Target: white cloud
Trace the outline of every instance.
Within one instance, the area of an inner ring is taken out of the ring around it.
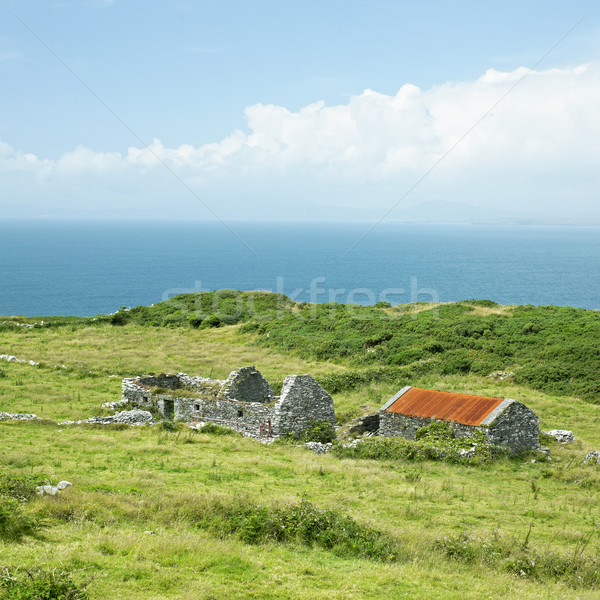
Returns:
[[[195,147],[188,144],[168,149],[156,138],[148,148],[130,147],[124,155],[117,152],[98,153],[81,146],[55,160],[43,160],[0,144],[0,181],[16,171],[30,172],[65,184],[82,176],[108,179],[133,178],[143,187],[146,176],[151,179],[150,194],[157,178],[169,177],[161,161],[200,190],[231,197],[232,210],[247,197],[274,197],[292,203],[304,196],[363,209],[367,192],[371,206],[388,206],[456,145],[413,195],[416,200],[435,198],[455,200],[467,198],[474,203],[499,202],[530,203],[532,210],[557,206],[576,190],[575,206],[590,207],[596,200],[600,146],[600,64],[593,63],[568,69],[551,69],[529,73],[523,68],[510,72],[488,71],[475,81],[449,82],[424,90],[406,83],[392,96],[369,90],[350,98],[346,104],[331,107],[317,101],[295,112],[281,106],[258,104],[245,108],[248,132],[236,131],[221,141]],[[271,208],[266,201],[256,207],[267,212]],[[474,124],[492,108],[491,112],[469,133]]]

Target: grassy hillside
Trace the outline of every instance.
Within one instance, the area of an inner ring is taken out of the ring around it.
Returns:
[[[598,313],[563,308],[502,307],[486,302],[414,307],[352,307],[297,305],[278,295],[223,293],[179,297],[169,302],[94,319],[54,318],[32,329],[16,325],[41,319],[18,319],[0,326],[0,352],[42,364],[0,362],[0,412],[35,412],[48,421],[26,423],[0,422],[0,498],[10,496],[1,478],[35,476],[55,483],[65,478],[75,485],[55,498],[34,498],[18,506],[8,518],[0,509],[0,566],[59,568],[70,572],[77,583],[87,582],[91,598],[478,598],[596,598],[600,589],[600,538],[598,534],[600,466],[580,465],[588,449],[600,449],[599,407],[592,391],[597,382]],[[243,364],[255,364],[276,388],[288,373],[310,372],[333,390],[337,414],[341,422],[377,408],[405,383],[519,399],[539,413],[543,428],[572,428],[578,441],[569,447],[552,444],[553,462],[544,463],[523,456],[474,466],[407,460],[357,460],[315,455],[292,445],[265,446],[234,435],[195,434],[186,429],[58,426],[55,422],[105,413],[100,404],[119,399],[122,376],[175,370],[219,378]],[[38,522],[29,534],[12,537],[1,531],[15,514]],[[501,382],[486,376],[495,369],[515,371],[515,377]]]

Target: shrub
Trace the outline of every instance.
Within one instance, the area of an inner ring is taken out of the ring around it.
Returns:
[[[39,568],[27,569],[18,568],[14,569],[5,568],[0,571],[0,597],[4,600],[86,600],[90,597],[86,590],[86,585],[78,585],[74,583],[69,572],[55,569],[43,569]]]
[[[489,461],[495,448],[488,445],[483,432],[476,432],[472,438],[453,438],[453,432],[447,423],[434,422],[429,425],[418,430],[414,441],[396,437],[381,437],[365,439],[352,446],[346,446],[339,444],[333,446],[331,453],[339,458],[348,458],[382,460],[437,460],[455,463],[462,462],[469,464],[476,464]]]
[[[232,504],[222,504],[213,506],[208,520],[203,520],[203,525],[211,529],[217,528],[228,534],[235,534],[246,543],[259,544],[271,542],[284,543],[298,543],[330,550],[341,556],[360,557],[389,562],[397,560],[400,555],[400,546],[397,540],[371,527],[359,524],[352,518],[332,509],[320,509],[304,498],[300,503],[275,508],[238,501]]]
[[[328,421],[311,421],[310,425],[303,432],[301,436],[302,441],[307,442],[312,442],[329,443],[334,441],[336,437],[335,427]]]
[[[42,475],[26,474],[0,474],[0,496],[9,497],[23,502],[32,499],[36,494],[36,487],[50,483],[48,478]]]
[[[128,319],[128,314],[125,312],[118,312],[112,315],[111,314],[110,322],[112,325],[121,326],[125,325],[127,323]]]
[[[21,505],[18,500],[4,496],[0,496],[0,540],[7,542],[15,541],[19,541],[26,535],[31,535],[36,532],[40,525],[39,520],[25,514]]]
[[[207,328],[215,328],[220,327],[222,323],[220,319],[217,315],[211,314],[206,317],[198,327],[202,329]]]
[[[380,301],[374,304],[375,309],[376,308],[391,308],[392,306],[390,302],[386,301]]]
[[[221,436],[235,436],[239,434],[236,431],[230,428],[213,423],[209,422],[196,430],[200,433]]]
[[[524,542],[501,538],[497,533],[487,536],[470,535],[463,532],[455,535],[446,535],[434,542],[434,548],[444,554],[449,559],[467,563],[479,562],[495,568],[501,567],[506,571],[520,577],[542,581],[547,579],[563,581],[575,588],[594,588],[600,584],[600,561],[598,557],[584,555],[585,543],[580,543],[573,553],[566,555],[560,555],[548,550],[537,550],[528,546],[529,538],[527,534]]]
[[[172,421],[166,420],[164,420],[159,422],[158,427],[161,431],[167,431],[172,432],[177,430],[176,424]]]

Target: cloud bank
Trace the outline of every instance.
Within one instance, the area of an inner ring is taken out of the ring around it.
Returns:
[[[367,90],[334,107],[317,101],[295,112],[279,105],[258,104],[245,108],[247,131],[236,130],[219,142],[166,148],[157,138],[147,148],[132,146],[124,152],[96,152],[82,145],[54,159],[41,158],[0,142],[0,184],[8,193],[3,194],[4,214],[30,216],[32,211],[50,215],[79,214],[86,216],[133,216],[147,210],[148,216],[209,216],[202,204],[172,176],[174,172],[223,218],[250,217],[377,218],[439,162],[390,217],[402,219],[403,207],[422,202],[461,202],[475,206],[512,208],[524,214],[583,215],[596,210],[600,157],[600,63],[592,63],[575,67],[528,72],[524,67],[508,73],[489,70],[477,80],[444,83],[425,90],[405,83],[394,96]]]

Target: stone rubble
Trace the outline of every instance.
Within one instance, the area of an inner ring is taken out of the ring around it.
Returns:
[[[513,376],[514,376],[514,372],[497,371],[490,374],[489,377],[495,380],[505,380]]]
[[[354,448],[359,444],[365,441],[363,438],[357,438],[346,444],[342,445],[343,448]]]
[[[101,417],[94,417],[77,421],[67,421],[59,423],[59,425],[66,425],[90,423],[95,424],[104,424],[123,423],[134,426],[149,425],[154,425],[155,423],[154,419],[151,413],[147,411],[136,409],[129,411],[123,411],[111,416]]]
[[[556,439],[559,443],[563,444],[567,444],[575,442],[574,433],[569,430],[551,430],[544,433]]]
[[[9,362],[26,363],[32,366],[38,366],[40,363],[32,360],[20,359],[15,356],[4,354],[0,354],[0,360],[3,360]],[[59,369],[58,368],[64,369],[68,368],[64,365],[55,365],[51,368]]]
[[[34,414],[14,413],[10,413],[0,412],[0,420],[35,420],[39,419],[41,418]]]
[[[600,464],[600,451],[592,451],[588,452],[582,464],[586,464],[591,461],[594,462],[595,460],[596,464]]]
[[[328,453],[331,449],[333,443],[310,442],[306,442],[303,446],[313,452],[317,454],[324,454]]]
[[[14,356],[3,354],[1,355],[0,356],[0,360],[4,360],[8,362],[12,362],[25,363],[32,365],[30,366],[35,366],[39,365],[39,363],[32,360],[30,360],[20,359]]]
[[[119,410],[117,409],[123,408],[129,405],[129,401],[127,400],[122,400],[118,401],[112,402],[107,402],[103,404],[102,403],[102,408],[106,408],[112,410]],[[112,377],[117,377],[115,376],[109,376]]]
[[[42,319],[41,323],[37,323],[31,324],[21,323],[14,321],[5,321],[7,320],[0,322],[0,325],[11,325],[19,327],[29,328],[33,328],[37,326],[44,326],[44,322]]]
[[[67,488],[73,486],[73,484],[65,480],[59,482],[56,486],[50,485],[36,486],[36,493],[39,495],[49,495],[54,496],[58,494],[58,492],[62,491]]]

